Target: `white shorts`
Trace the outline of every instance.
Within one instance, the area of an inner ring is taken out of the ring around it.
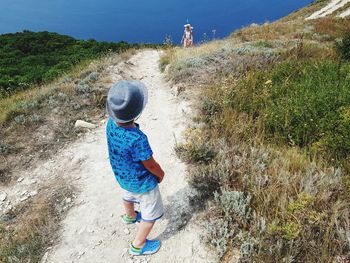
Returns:
[[[159,219],[163,216],[164,212],[163,204],[158,185],[155,188],[148,192],[142,194],[134,193],[124,190],[123,191],[123,200],[128,202],[137,203],[140,205],[140,209],[142,220],[142,221],[149,222],[153,222]]]

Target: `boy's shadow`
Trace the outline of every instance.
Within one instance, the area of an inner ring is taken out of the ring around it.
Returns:
[[[181,189],[172,195],[167,198],[168,204],[164,208],[165,211],[164,218],[168,221],[165,230],[156,238],[164,241],[170,238],[186,227],[189,222],[195,213],[203,210],[205,206],[200,206],[197,204],[203,204],[206,202],[198,202],[198,196],[194,190],[187,186],[187,187]]]

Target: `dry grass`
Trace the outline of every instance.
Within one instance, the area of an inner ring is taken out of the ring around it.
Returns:
[[[318,1],[318,2],[289,15],[273,23],[266,23],[262,25],[253,25],[237,31],[231,34],[231,38],[238,39],[244,42],[263,40],[285,40],[289,41],[293,39],[298,39],[302,34],[305,41],[307,39],[325,43],[327,41],[332,41],[336,38],[340,37],[344,32],[349,30],[350,26],[350,20],[337,18],[333,16],[325,18],[308,21],[304,19],[309,15],[323,7],[328,1]]]
[[[305,22],[304,18],[324,5],[324,0],[319,2],[276,22],[259,26],[251,26],[233,33],[229,38],[205,44],[189,49],[178,49],[168,50],[166,61],[169,65],[167,74],[176,84],[181,83],[186,87],[202,87],[196,97],[199,108],[194,127],[186,134],[187,142],[177,147],[178,155],[190,164],[188,175],[190,185],[197,190],[199,196],[208,206],[203,225],[207,232],[204,240],[214,247],[224,262],[231,262],[238,247],[240,251],[240,262],[348,262],[350,253],[349,194],[350,180],[348,159],[335,163],[303,148],[275,142],[267,137],[267,132],[262,120],[232,104],[231,95],[241,92],[234,88],[239,82],[250,76],[249,71],[259,71],[259,67],[252,66],[243,71],[233,67],[231,61],[238,56],[226,56],[238,50],[239,56],[248,57],[252,55],[274,53],[279,56],[263,69],[267,72],[272,68],[281,66],[284,60],[311,61],[337,61],[333,40],[349,28],[348,20],[328,19]],[[254,79],[251,80],[251,89],[246,91],[259,102],[259,97],[254,92]],[[222,67],[229,68],[230,74],[223,74]]]
[[[331,40],[332,39],[333,39],[341,37],[344,32],[348,31],[349,33],[350,29],[350,19],[339,19],[329,18],[325,18],[323,19],[319,19],[312,22],[313,25],[316,33],[329,36]]]
[[[57,237],[56,233],[59,228],[60,220],[64,217],[65,213],[69,207],[65,202],[66,198],[72,198],[72,190],[63,184],[58,188],[50,185],[50,191],[43,189],[41,194],[33,198],[25,203],[18,206],[0,219],[0,262],[6,263],[21,262],[40,262],[47,248],[51,246]]]
[[[167,52],[166,59],[162,60],[172,64],[168,68],[168,74],[175,83],[185,82],[187,84],[199,85],[221,81],[226,78],[243,74],[250,69],[255,68],[266,68],[277,59],[282,49],[276,48],[272,46],[259,46],[259,43],[252,42],[246,43],[241,43],[230,40],[224,41],[216,41],[212,43],[201,45],[195,48],[183,50],[178,48]]]
[[[18,164],[20,164],[20,169],[24,169],[29,166],[38,158],[48,158],[52,152],[65,143],[73,140],[78,137],[81,131],[74,130],[74,124],[77,119],[85,119],[83,120],[97,123],[104,114],[104,106],[106,95],[106,91],[111,83],[109,67],[115,65],[129,57],[137,51],[130,50],[123,54],[111,54],[101,59],[86,64],[82,64],[74,69],[71,73],[64,76],[53,83],[22,92],[11,97],[0,101],[0,125],[1,129],[0,134],[0,156],[2,159],[0,166],[1,178],[4,178],[3,183],[8,183],[11,176],[11,171],[15,170]]]
[[[300,20],[302,20],[309,16],[315,12],[326,6],[329,2],[328,0],[316,0],[308,6],[294,12],[279,20],[279,22],[291,21],[299,19]]]
[[[261,25],[254,25],[244,28],[233,33],[227,39],[214,41],[202,44],[192,48],[186,49],[177,47],[166,51],[166,55],[163,57],[160,65],[163,71],[169,64],[168,71],[168,76],[176,83],[180,83],[184,82],[188,85],[196,86],[221,81],[240,70],[234,62],[237,61],[237,65],[248,65],[248,69],[256,67],[256,63],[246,63],[243,59],[254,60],[258,55],[262,56],[271,62],[278,60],[279,56],[288,57],[302,44],[305,57],[315,57],[326,58],[334,56],[333,48],[334,44],[334,38],[344,31],[348,25],[348,20],[331,19],[327,20],[305,21],[303,16],[315,7],[313,5],[305,9],[300,13],[293,14],[294,19],[286,18],[272,23],[268,23]],[[265,61],[263,64],[269,66],[269,62]],[[263,59],[258,57],[257,60],[261,61]],[[244,73],[244,70],[238,74]]]
[[[74,82],[75,80],[80,78],[81,75],[88,74],[87,72],[99,72],[106,69],[109,65],[113,65],[128,58],[137,51],[133,49],[120,54],[111,54],[104,57],[98,60],[91,61],[87,61],[83,63],[76,66],[71,72],[60,78],[54,82],[49,84],[37,87],[33,87],[28,90],[20,92],[10,97],[1,99],[0,102],[0,126],[7,120],[8,116],[16,107],[18,103],[22,103],[32,101],[37,99],[48,94],[50,94],[54,91],[57,91],[57,88],[65,91],[72,90],[75,83]]]
[[[304,20],[296,20],[292,21],[288,21],[283,23],[281,22],[268,23],[261,25],[254,25],[240,30],[235,32],[231,36],[231,38],[237,38],[244,42],[254,41],[261,40],[266,40],[285,39],[289,40],[293,39],[298,38],[298,36],[302,31],[305,26]]]
[[[169,55],[172,62],[175,63],[184,59],[200,57],[214,53],[223,48],[233,48],[235,43],[231,42],[228,42],[224,40],[217,40],[208,43],[199,45],[191,48],[183,49],[185,48],[176,47],[172,49],[168,50],[168,55]]]
[[[309,156],[307,151],[294,147],[269,145],[264,141],[263,128],[254,119],[241,112],[225,107],[218,94],[226,92],[215,87],[214,91],[207,92],[205,97],[218,103],[220,108],[211,111],[203,110],[201,122],[206,123],[204,128],[192,129],[188,137],[188,143],[182,146],[181,158],[199,167],[189,171],[189,182],[204,200],[218,192],[210,210],[209,221],[216,222],[213,226],[210,222],[204,226],[210,234],[207,241],[215,245],[219,254],[230,260],[226,254],[237,246],[241,249],[241,262],[281,262],[292,260],[299,262],[332,262],[338,256],[344,256],[350,251],[347,237],[350,233],[348,222],[350,196],[347,192],[347,185],[342,181],[349,177],[339,168],[333,167],[324,160]],[[225,205],[229,207],[231,202],[242,202],[243,207],[249,206],[250,212],[245,207],[242,211],[224,210]],[[239,195],[249,197],[250,202],[238,199]],[[221,193],[229,196],[229,202],[221,198]],[[235,229],[235,233],[229,233],[224,229]],[[215,157],[207,153],[216,152]],[[202,148],[197,145],[207,145]],[[226,244],[224,251],[222,244]]]

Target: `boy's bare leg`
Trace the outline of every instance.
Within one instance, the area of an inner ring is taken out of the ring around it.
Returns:
[[[123,204],[125,209],[126,215],[132,218],[135,218],[136,216],[134,205],[134,203],[125,201],[126,200],[123,200]]]
[[[153,227],[155,222],[146,222],[142,221],[139,225],[139,228],[134,241],[132,245],[136,248],[142,248],[144,245],[146,241],[147,236],[149,235]]]

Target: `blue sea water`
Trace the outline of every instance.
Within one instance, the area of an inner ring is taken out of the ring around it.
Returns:
[[[163,0],[27,0],[0,0],[0,34],[16,32],[24,30],[56,32],[69,35],[80,39],[92,39],[110,41],[118,41],[122,40],[130,42],[155,43],[162,43],[166,35],[170,35],[176,44],[180,41],[183,30],[183,26],[188,20],[195,27],[194,31],[197,41],[202,40],[205,33],[209,39],[213,37],[213,30],[216,30],[216,37],[221,38],[227,36],[234,30],[253,23],[263,23],[267,21],[273,21],[313,2],[312,0],[188,0],[167,1]]]

